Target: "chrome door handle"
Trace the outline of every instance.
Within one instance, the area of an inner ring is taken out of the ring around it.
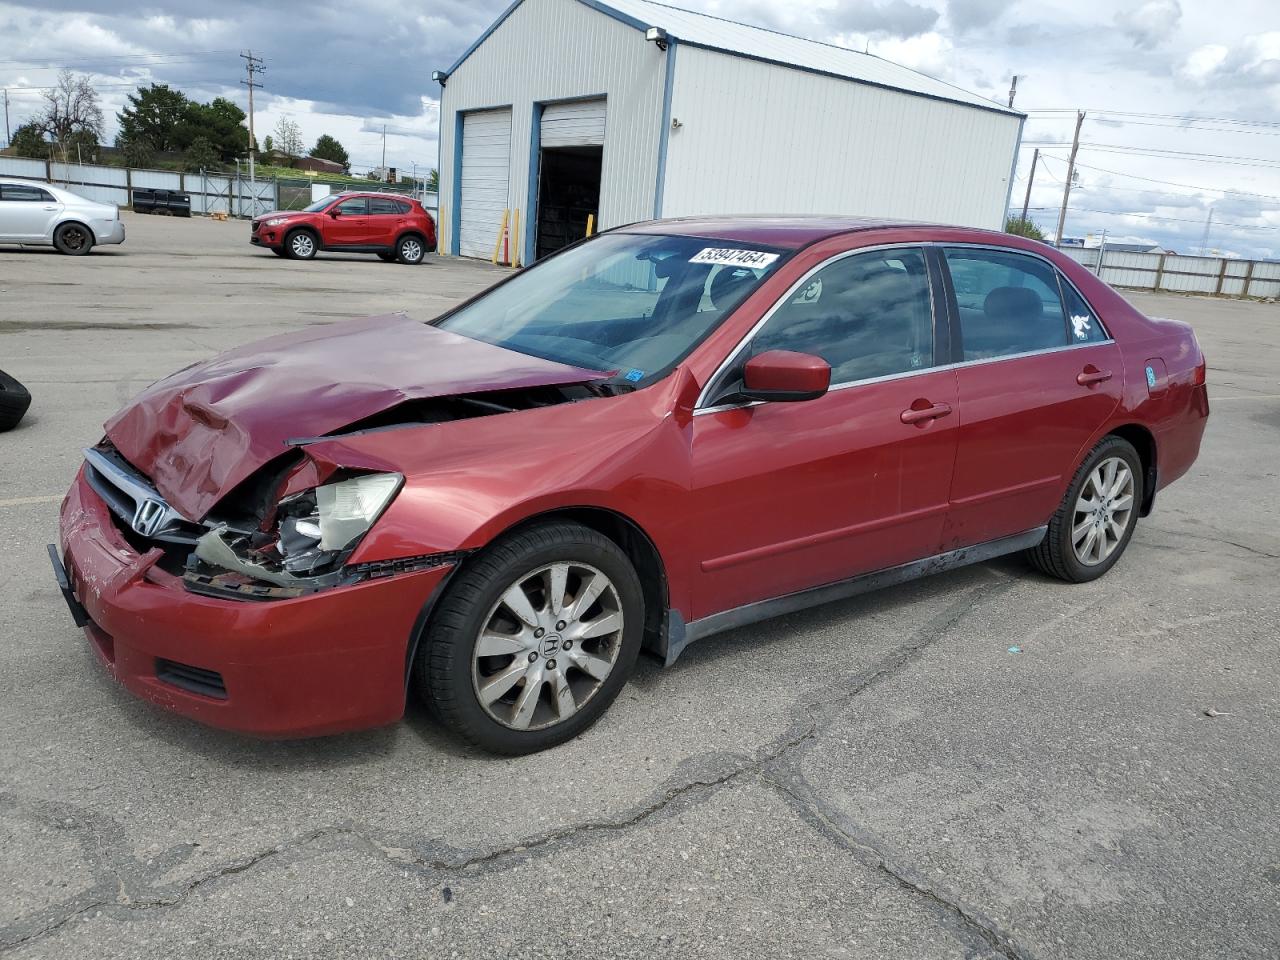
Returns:
[[[1101,371],[1091,367],[1088,367],[1077,376],[1076,380],[1079,385],[1083,386],[1087,386],[1107,381],[1112,378],[1112,371]]]
[[[59,209],[56,205],[47,205],[42,208],[46,211],[55,212]]]
[[[914,424],[939,418],[949,415],[952,411],[951,405],[944,403],[938,403],[922,409],[909,408],[901,413],[900,418],[903,424]]]

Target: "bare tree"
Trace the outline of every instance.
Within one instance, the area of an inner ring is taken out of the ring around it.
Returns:
[[[279,119],[274,130],[274,146],[288,157],[293,158],[299,157],[303,152],[304,147],[299,125],[292,118],[285,116]]]
[[[87,75],[77,76],[67,69],[60,73],[57,86],[42,93],[45,103],[43,112],[34,119],[44,134],[51,139],[65,162],[76,144],[97,144],[102,137],[103,115],[97,92],[93,88]]]

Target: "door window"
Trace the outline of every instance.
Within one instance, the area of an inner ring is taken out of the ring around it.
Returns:
[[[831,364],[833,385],[928,369],[935,364],[933,320],[929,282],[922,250],[897,248],[845,256],[818,271],[803,288],[788,295],[754,338],[748,355],[779,349],[818,355]]]
[[[364,216],[368,214],[368,198],[360,197],[345,200],[338,204],[337,210],[340,215],[345,216]]]
[[[369,198],[370,213],[374,215],[398,215],[405,212],[404,205],[394,199],[379,197]]]
[[[1055,268],[1039,258],[1010,252],[963,248],[947,248],[945,254],[956,294],[965,361],[1021,354],[1065,346],[1069,343],[1068,324]]]
[[[19,201],[53,203],[57,201],[50,193],[36,186],[9,184],[2,184],[0,188],[0,201]]]

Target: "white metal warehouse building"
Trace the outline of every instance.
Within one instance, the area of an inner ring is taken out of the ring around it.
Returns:
[[[510,259],[527,263],[584,235],[589,213],[599,229],[652,218],[713,214],[849,214],[1000,228],[1004,221],[1023,116],[1001,105],[875,56],[642,0],[516,0],[440,79],[440,188],[443,247],[448,253],[491,258],[505,213],[520,214],[519,234],[510,232]]]

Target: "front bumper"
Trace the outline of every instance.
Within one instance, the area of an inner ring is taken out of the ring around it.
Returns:
[[[258,230],[251,232],[250,241],[252,245],[268,248],[278,248],[282,246],[284,234],[281,228],[261,226]]]
[[[187,592],[180,578],[157,568],[158,550],[139,555],[121,535],[101,498],[88,484],[81,469],[61,508],[60,532],[67,593],[74,618],[78,604],[86,619],[84,629],[107,672],[133,693],[161,707],[212,726],[265,737],[296,737],[328,734],[393,723],[404,711],[407,656],[419,615],[451,568],[442,566],[287,600],[261,601],[214,598]]]

